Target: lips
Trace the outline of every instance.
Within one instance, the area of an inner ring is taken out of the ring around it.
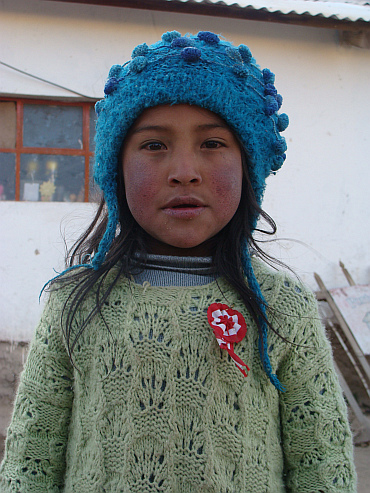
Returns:
[[[164,213],[173,217],[181,219],[192,219],[198,216],[205,210],[206,206],[203,201],[195,197],[189,196],[185,196],[181,197],[176,197],[167,202],[162,209]]]
[[[205,205],[201,200],[195,197],[189,196],[183,196],[181,197],[176,197],[172,199],[167,203],[165,205],[162,209],[173,208],[185,208],[204,207]]]

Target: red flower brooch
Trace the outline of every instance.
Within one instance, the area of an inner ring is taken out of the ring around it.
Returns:
[[[246,323],[241,313],[228,307],[227,305],[219,303],[212,303],[207,310],[207,315],[208,321],[212,328],[221,349],[226,349],[229,354],[245,377],[247,376],[244,366],[249,371],[250,371],[249,367],[235,354],[233,346],[234,343],[239,342],[245,337],[247,330]]]

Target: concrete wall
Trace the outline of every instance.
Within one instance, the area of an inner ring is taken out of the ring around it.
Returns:
[[[369,247],[370,216],[366,211],[369,205],[368,194],[370,173],[369,160],[369,109],[368,86],[370,78],[370,51],[341,45],[336,31],[323,29],[208,17],[33,0],[1,0],[0,5],[0,30],[2,37],[0,60],[89,96],[101,97],[108,70],[113,63],[122,63],[129,58],[133,47],[142,42],[151,43],[159,39],[164,31],[176,29],[183,33],[207,30],[222,34],[236,44],[246,43],[262,67],[268,67],[277,74],[276,86],[285,99],[282,110],[290,115],[291,125],[285,133],[288,143],[288,159],[282,170],[268,181],[264,207],[278,223],[278,240],[265,247],[274,255],[287,262],[307,282],[314,288],[313,271],[319,272],[329,287],[346,284],[337,263],[341,259],[359,283],[370,283],[370,254]],[[2,234],[0,245],[0,283],[2,294],[0,301],[0,340],[26,340],[30,338],[39,315],[38,295],[42,286],[53,274],[52,268],[61,268],[64,251],[60,222],[67,226],[67,239],[71,240],[91,216],[93,207],[89,204],[0,202],[0,223]],[[70,93],[24,76],[0,65],[0,94],[13,94],[34,96],[73,97]]]

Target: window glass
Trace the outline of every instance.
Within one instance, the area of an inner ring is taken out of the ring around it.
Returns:
[[[89,202],[100,202],[101,193],[100,189],[96,183],[95,182],[93,176],[94,168],[94,164],[95,160],[93,155],[90,159],[89,174]]]
[[[90,140],[89,144],[90,148],[91,151],[95,151],[95,140],[94,142],[95,134],[95,127],[97,118],[94,107],[93,106],[90,110]]]
[[[15,154],[11,153],[0,153],[0,200],[15,200],[15,177],[16,173],[15,160]]]
[[[13,102],[0,102],[0,147],[5,148],[14,149],[16,145],[16,104]]]
[[[71,104],[55,101],[40,101],[10,98],[5,98],[0,101],[0,200],[73,201],[96,200],[97,194],[93,185],[92,172],[96,116],[93,103],[78,102]],[[85,164],[90,159],[90,180]],[[89,134],[85,146],[83,141],[85,129]]]
[[[85,178],[84,165],[84,156],[78,156],[50,155],[24,154],[21,157],[20,194],[20,199],[32,201],[55,201],[80,202],[84,201],[84,182]]]
[[[82,149],[83,145],[82,128],[82,107],[59,106],[55,106],[31,104],[24,104],[23,147],[46,147],[59,148]]]

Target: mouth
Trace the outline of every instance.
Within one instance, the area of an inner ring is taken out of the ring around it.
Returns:
[[[179,204],[181,205],[174,206],[171,208],[178,209],[191,208],[195,208],[200,207],[200,206],[192,204]]]
[[[195,197],[177,197],[175,198],[170,200],[163,208],[164,209],[181,209],[192,208],[205,207],[205,204],[199,199]]]
[[[164,213],[178,219],[192,219],[198,216],[205,210],[206,206],[201,200],[195,197],[176,197],[178,198],[171,199],[162,209]]]

